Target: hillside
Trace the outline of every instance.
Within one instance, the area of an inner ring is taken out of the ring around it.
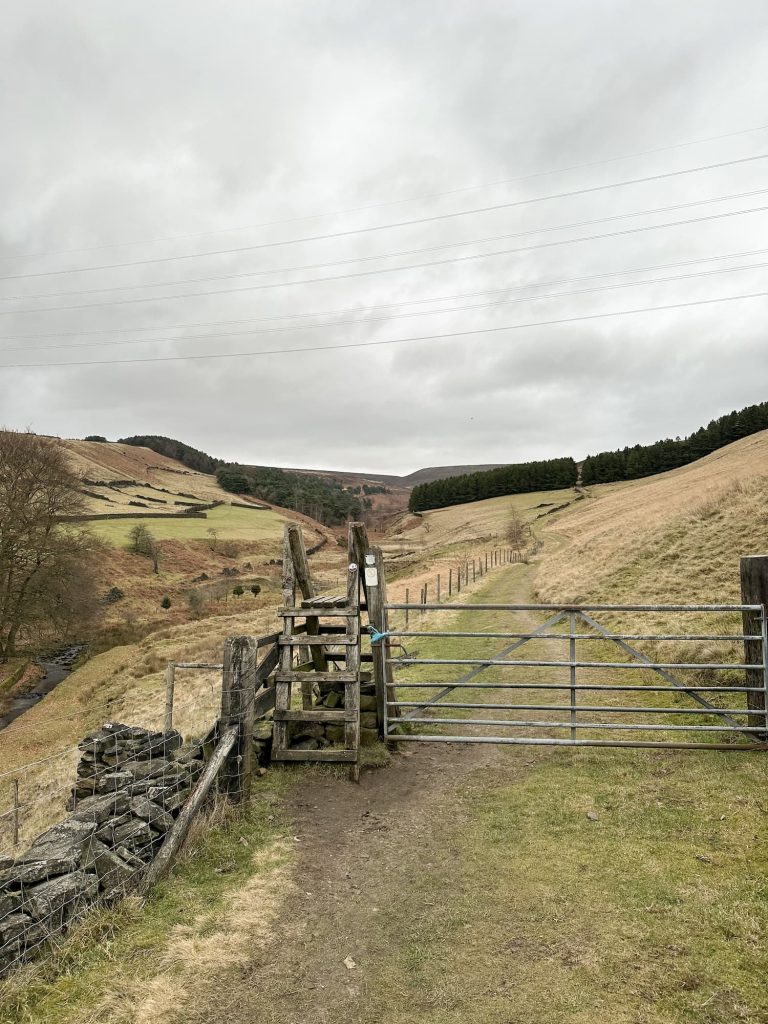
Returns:
[[[739,555],[768,551],[768,430],[731,444],[694,463],[666,473],[636,481],[587,487],[587,497],[552,518],[554,535],[543,550],[536,588],[542,599],[571,601],[602,599],[713,603],[739,600]]]
[[[90,514],[110,516],[90,522],[90,530],[105,542],[99,563],[100,617],[96,627],[97,648],[142,637],[150,629],[211,615],[230,614],[236,585],[247,589],[242,602],[253,601],[248,589],[256,583],[273,604],[278,585],[283,526],[286,518],[303,523],[308,548],[334,540],[332,533],[308,517],[222,490],[215,476],[187,468],[177,461],[146,448],[128,444],[62,439],[73,467],[83,478],[84,497]],[[141,520],[145,516],[144,523],[159,545],[159,571],[155,574],[151,560],[129,552],[130,532]],[[209,505],[213,501],[221,504],[194,518],[175,515],[197,504]],[[171,598],[171,609],[160,609],[164,597]]]
[[[189,469],[178,462],[145,448],[114,442],[96,442],[62,438],[62,443],[68,451],[74,470],[82,475],[89,509],[94,513],[149,512],[155,515],[178,512],[184,506],[176,502],[190,503],[194,502],[231,501],[232,497],[220,487],[214,476]],[[140,502],[138,506],[130,502]]]

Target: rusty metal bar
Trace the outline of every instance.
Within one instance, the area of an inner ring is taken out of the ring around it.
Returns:
[[[722,716],[739,715],[743,716],[753,714],[748,708],[738,709],[700,708],[652,707],[597,705],[582,705],[577,709],[585,712],[657,714],[718,715]],[[572,712],[575,705],[533,704],[517,704],[433,702],[430,707],[450,709],[525,710],[556,712]],[[390,701],[389,706],[422,708],[426,705],[421,702],[401,701]],[[734,726],[741,732],[744,727],[739,722]]]
[[[393,735],[388,738],[400,742],[491,743],[505,745],[610,747],[619,747],[641,749],[683,749],[716,750],[735,752],[768,750],[768,743],[737,744],[694,742],[681,743],[657,741],[609,740],[585,739],[556,739],[545,737],[529,738],[525,737],[473,736],[438,736],[404,733]]]
[[[763,605],[590,605],[550,604],[515,605],[493,604],[452,604],[449,610],[462,611],[498,611],[519,612],[523,611],[562,612],[628,612],[674,612],[685,613],[761,611]],[[445,606],[425,604],[426,610],[445,610]],[[404,610],[405,604],[391,603],[388,608],[394,610]],[[422,607],[418,605],[411,605],[412,608]]]
[[[654,731],[719,732],[734,733],[733,726],[681,725],[664,724],[658,725],[639,723],[613,723],[579,722],[575,724],[571,722],[557,722],[537,720],[472,719],[462,718],[436,718],[427,717],[408,719],[412,724],[496,726],[518,728],[535,728],[540,727],[558,729],[588,729]],[[761,727],[745,727],[738,732],[762,733],[765,729]]]

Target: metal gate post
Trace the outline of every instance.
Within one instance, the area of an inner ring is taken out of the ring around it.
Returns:
[[[577,617],[576,612],[569,612],[569,650],[570,668],[569,672],[570,676],[570,700],[571,708],[570,717],[571,727],[570,732],[571,740],[575,741],[577,737],[576,720],[576,709],[575,707],[577,698],[576,681],[577,677],[576,654],[576,641],[575,637]]]
[[[745,671],[746,686],[760,688],[760,692],[747,692],[747,707],[758,713],[747,718],[748,726],[768,728],[768,667],[766,649],[766,609],[768,605],[768,555],[741,556],[740,569],[742,604],[761,607],[760,611],[746,610],[742,612],[744,636],[761,636],[759,640],[744,639],[745,664],[756,666]]]

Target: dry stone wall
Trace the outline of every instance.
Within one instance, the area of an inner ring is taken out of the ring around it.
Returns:
[[[14,858],[0,859],[0,974],[42,950],[51,937],[66,930],[69,923],[95,902],[124,894],[143,869],[153,859],[204,767],[202,746],[183,748],[179,733],[159,733],[112,722],[79,743],[81,753],[76,780],[68,803],[69,817],[40,835],[25,852]]]

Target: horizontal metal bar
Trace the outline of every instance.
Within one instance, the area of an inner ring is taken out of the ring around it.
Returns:
[[[754,715],[763,713],[752,709],[686,708],[664,707],[644,707],[630,706],[624,707],[605,705],[584,705],[512,704],[440,702],[429,704],[433,708],[506,710],[530,710],[554,712],[572,712],[635,713],[641,714],[650,713],[705,715]],[[387,707],[424,707],[423,702],[398,701],[387,701]]]
[[[677,686],[667,686],[659,684],[598,684],[578,683],[574,685],[567,683],[543,683],[527,682],[505,683],[468,683],[458,682],[451,685],[451,689],[491,689],[572,690],[631,692],[667,692],[686,693]],[[764,692],[764,687],[712,686],[697,686],[692,687],[696,692],[737,693]],[[394,683],[395,688],[411,689],[418,688],[436,688],[445,686],[445,681],[433,682],[420,682],[398,679]],[[317,679],[317,674],[313,674],[313,680]]]
[[[760,665],[733,663],[682,663],[644,662],[637,661],[620,663],[614,662],[528,660],[516,659],[512,660],[494,659],[387,658],[386,662],[394,666],[411,665],[479,665],[503,667],[540,667],[569,668],[573,666],[578,668],[651,670],[658,669],[707,670],[760,670]]]
[[[762,640],[762,635],[728,634],[692,634],[688,635],[674,634],[670,635],[658,634],[609,634],[601,635],[592,633],[570,634],[566,632],[556,633],[486,632],[430,631],[401,631],[394,629],[388,629],[389,637],[424,638],[447,638],[530,639],[596,641],[615,640],[670,641],[727,641]]]
[[[433,718],[429,717],[417,718],[410,717],[408,721],[409,725],[413,723],[435,725],[456,725],[497,726],[517,728],[592,729],[646,731],[670,731],[743,733],[741,732],[765,733],[765,726],[755,727],[672,725],[656,725],[637,723],[552,722],[536,720],[529,721],[489,719]]]
[[[720,750],[730,752],[768,750],[768,743],[734,744],[687,742],[679,743],[660,741],[651,741],[576,739],[530,738],[524,737],[491,737],[479,736],[467,737],[422,735],[402,733],[404,734],[388,734],[387,739],[394,742],[490,743],[503,745],[605,747],[631,748],[640,749],[681,749]]]
[[[495,611],[526,612],[533,611],[556,612],[627,612],[676,612],[685,613],[762,611],[763,605],[587,605],[553,604],[514,605],[502,604],[482,604],[388,603],[384,606],[388,610],[469,611]]]

